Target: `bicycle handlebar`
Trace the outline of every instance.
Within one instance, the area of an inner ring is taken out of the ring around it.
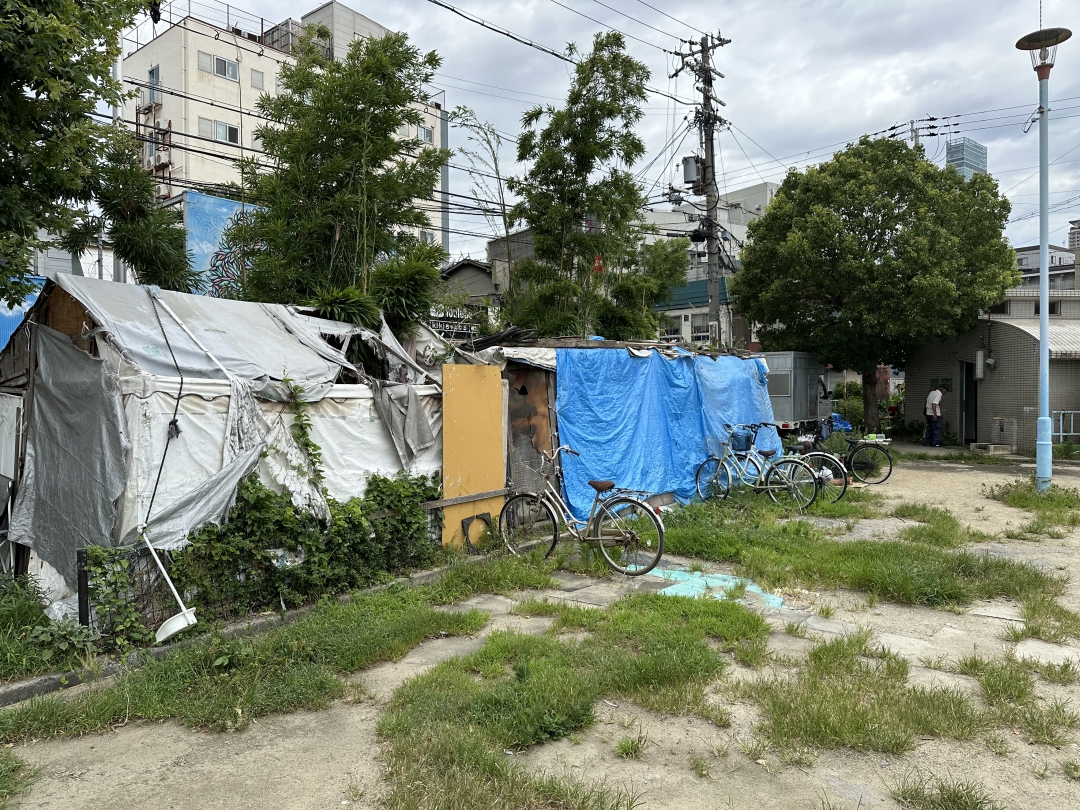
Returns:
[[[563,451],[575,456],[580,456],[579,452],[572,449],[567,445],[563,445],[553,449],[553,450],[548,453],[541,452],[541,454],[550,461],[554,461],[558,454]]]

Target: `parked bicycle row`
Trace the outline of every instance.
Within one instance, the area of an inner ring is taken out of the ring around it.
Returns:
[[[543,491],[519,493],[507,498],[499,517],[498,532],[510,553],[521,555],[542,549],[545,559],[553,553],[560,540],[571,540],[597,551],[613,570],[633,577],[653,570],[663,556],[664,530],[659,508],[651,504],[644,493],[618,487],[612,480],[589,480],[595,495],[586,520],[576,518],[559,490],[561,453],[580,455],[566,444],[542,455]],[[828,423],[819,423],[814,434],[803,436],[785,453],[772,448],[757,448],[757,439],[762,430],[775,430],[775,425],[760,423],[745,425],[724,425],[728,437],[719,443],[719,452],[712,454],[698,467],[695,478],[698,495],[703,499],[723,499],[739,486],[766,493],[773,501],[803,511],[817,499],[833,503],[843,497],[852,479],[868,484],[883,483],[892,472],[892,459],[886,443],[846,439],[848,450],[842,457],[828,450]]]

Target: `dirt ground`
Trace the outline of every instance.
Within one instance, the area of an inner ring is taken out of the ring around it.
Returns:
[[[427,641],[400,660],[358,674],[365,696],[321,711],[263,718],[243,732],[228,734],[199,733],[171,724],[132,724],[106,734],[19,746],[15,752],[40,768],[43,776],[22,801],[21,808],[168,808],[172,810],[379,807],[383,769],[375,729],[380,707],[404,680],[451,656],[473,652],[493,628],[514,627],[524,632],[544,632],[550,622],[508,615],[515,601],[499,597],[478,597],[467,604],[489,612],[493,618],[479,637]],[[1009,808],[1074,808],[1080,806],[1080,783],[1063,776],[1061,762],[1080,759],[1080,747],[1074,742],[1060,749],[1027,743],[1009,734],[1010,754],[997,757],[980,741],[962,743],[926,740],[902,757],[846,751],[823,752],[811,765],[796,767],[749,748],[758,715],[752,705],[732,704],[733,726],[724,730],[699,719],[662,717],[633,706],[604,701],[597,705],[597,724],[577,735],[518,754],[531,768],[616,783],[641,794],[648,808],[894,808],[889,786],[915,768],[939,776],[981,781],[992,796]],[[913,684],[945,683],[978,693],[974,680],[933,669],[973,650],[997,658],[1007,649],[1046,660],[1080,659],[1080,649],[1027,640],[1018,647],[1001,639],[1004,626],[1020,619],[1018,606],[1002,600],[980,602],[962,613],[880,604],[868,606],[864,595],[853,592],[802,592],[784,593],[784,608],[759,606],[774,628],[769,647],[787,658],[803,657],[812,642],[782,632],[787,621],[803,623],[812,638],[826,638],[860,627],[873,628],[876,640],[910,659]],[[972,527],[994,535],[1027,522],[1031,516],[985,498],[982,486],[1016,478],[1017,468],[910,462],[899,467],[881,490],[889,499],[944,506]],[[1080,610],[1080,530],[1062,539],[1031,542],[997,539],[979,545],[981,549],[1074,575],[1063,603]],[[547,597],[600,607],[634,588],[663,588],[662,580],[590,580],[567,574]],[[644,761],[622,760],[612,752],[616,742],[640,729],[649,739]],[[1069,698],[1079,710],[1080,686],[1052,686],[1039,681],[1040,696]],[[881,521],[853,529],[872,536],[896,533],[895,521]],[[835,614],[826,620],[811,610],[822,603],[833,605]],[[760,677],[760,673],[733,666],[729,677]],[[1080,487],[1080,474],[1065,470],[1062,482]],[[699,777],[689,762],[699,756],[709,774]],[[680,560],[665,558],[665,565],[679,567]]]

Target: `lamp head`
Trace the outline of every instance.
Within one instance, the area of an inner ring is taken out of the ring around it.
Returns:
[[[1037,71],[1046,72],[1054,65],[1058,45],[1071,37],[1072,33],[1069,29],[1059,27],[1040,30],[1022,37],[1016,44],[1016,48],[1030,53],[1033,68]]]

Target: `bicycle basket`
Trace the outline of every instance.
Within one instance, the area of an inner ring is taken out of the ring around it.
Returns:
[[[749,452],[753,443],[753,436],[749,431],[743,430],[736,430],[731,433],[730,442],[732,450],[737,453],[744,453]]]

